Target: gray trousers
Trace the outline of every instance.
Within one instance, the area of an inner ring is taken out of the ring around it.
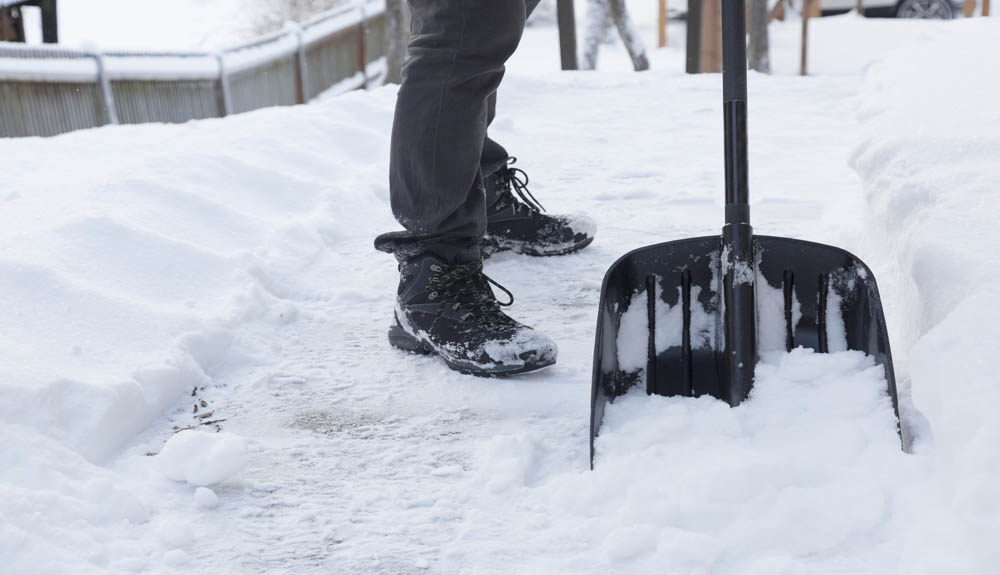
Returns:
[[[483,181],[508,162],[508,151],[487,136],[487,128],[495,116],[496,92],[504,74],[504,65],[519,43],[527,17],[541,0],[408,0],[411,13],[411,41],[396,104],[390,154],[390,195],[393,214],[406,231],[392,234],[393,251],[406,258],[429,252],[454,263],[479,259],[479,241],[485,231],[487,200]]]

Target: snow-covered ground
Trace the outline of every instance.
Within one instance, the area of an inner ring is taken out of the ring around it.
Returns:
[[[0,572],[16,574],[163,573],[818,573],[993,574],[1000,569],[995,542],[1000,535],[1000,424],[992,414],[1000,398],[1000,379],[991,362],[1000,312],[996,244],[1000,236],[1000,112],[995,105],[998,79],[984,72],[983,56],[996,52],[1000,29],[995,20],[936,23],[869,21],[848,16],[820,21],[815,36],[844,50],[817,48],[813,78],[786,77],[795,23],[772,26],[777,76],[750,75],[751,192],[756,231],[838,244],[871,264],[883,292],[913,454],[900,453],[878,373],[857,353],[820,356],[805,351],[767,356],[754,397],[737,411],[713,401],[628,396],[609,408],[596,471],[588,471],[587,435],[593,329],[602,274],[621,252],[658,241],[718,233],[721,221],[722,159],[721,79],[680,74],[681,43],[653,54],[654,72],[629,74],[620,48],[606,47],[604,73],[557,74],[552,28],[532,27],[510,67],[493,132],[531,173],[532,191],[553,211],[588,211],[599,223],[597,242],[577,255],[541,260],[502,254],[488,261],[487,272],[518,296],[512,314],[557,339],[560,363],[539,374],[494,382],[457,375],[434,358],[400,354],[384,342],[397,278],[393,259],[372,249],[374,234],[398,228],[389,211],[386,173],[394,88],[186,125],[109,127],[45,139],[0,140],[5,169],[0,198],[0,536]]]

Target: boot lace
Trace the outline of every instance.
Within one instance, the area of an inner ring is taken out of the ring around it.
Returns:
[[[528,188],[529,179],[527,174],[522,170],[513,166],[517,160],[514,156],[508,160],[507,166],[502,167],[496,174],[498,188],[502,189],[497,202],[498,208],[503,208],[509,203],[513,206],[516,213],[525,213],[529,214],[545,211],[544,207],[531,193]]]
[[[502,325],[510,321],[500,308],[512,305],[514,298],[511,292],[494,280],[484,274],[481,262],[448,266],[435,264],[430,268],[434,273],[428,283],[429,299],[440,301],[438,318],[434,321],[433,327],[441,317],[441,313],[449,306],[454,310],[464,309],[467,311],[460,317],[464,321],[476,316],[487,325]],[[509,301],[499,302],[490,285],[498,288],[507,295]]]

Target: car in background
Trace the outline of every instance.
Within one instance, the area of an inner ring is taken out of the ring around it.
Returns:
[[[910,19],[952,19],[962,14],[962,0],[863,0],[865,17],[912,18]],[[856,8],[857,0],[820,0],[821,6],[821,15],[826,16],[844,14]],[[687,11],[685,2],[681,2],[679,7],[669,6],[667,16],[671,19],[684,19]],[[778,2],[786,2],[787,7],[787,0],[769,0],[768,4],[773,9]],[[794,0],[798,7],[803,0]]]
[[[872,17],[885,17],[927,19],[952,19],[961,13],[961,3],[950,0],[863,0],[865,16]],[[845,13],[856,8],[856,0],[820,0],[822,15],[831,15]]]

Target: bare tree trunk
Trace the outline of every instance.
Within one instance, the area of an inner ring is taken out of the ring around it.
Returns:
[[[702,0],[701,31],[700,72],[705,73],[722,73],[722,41],[721,18],[721,0]]]
[[[625,5],[625,0],[610,0],[609,5],[610,16],[617,28],[632,61],[635,72],[649,70],[649,64],[644,43],[628,16]]]
[[[665,47],[667,44],[667,22],[668,18],[667,5],[667,0],[659,0],[658,21],[658,47]]]
[[[801,77],[807,75],[808,22],[811,12],[811,3],[816,0],[802,0],[802,16],[801,39],[801,49],[800,72]]]
[[[617,29],[636,71],[649,70],[649,64],[644,43],[628,16],[625,6],[624,0],[588,0],[588,7],[586,31],[581,69],[586,70],[592,70],[596,68],[597,59],[600,46],[606,38],[612,22]]]
[[[406,4],[406,0],[386,0],[387,32],[387,68],[386,83],[400,83],[402,79],[402,68],[407,57],[407,46],[409,39],[409,11]]]
[[[862,16],[865,16],[864,5],[864,0],[857,0],[856,3],[856,7],[855,9],[858,14]]]
[[[749,68],[762,73],[770,73],[769,47],[768,36],[768,24],[769,16],[767,4],[767,0],[750,0],[749,23],[749,44],[748,48]]]
[[[611,24],[608,6],[608,0],[588,0],[584,44],[580,70],[595,70],[600,46],[605,39]]]
[[[702,4],[701,0],[687,0],[687,6],[685,72],[689,74],[696,74],[701,72],[701,40],[702,18]]]

